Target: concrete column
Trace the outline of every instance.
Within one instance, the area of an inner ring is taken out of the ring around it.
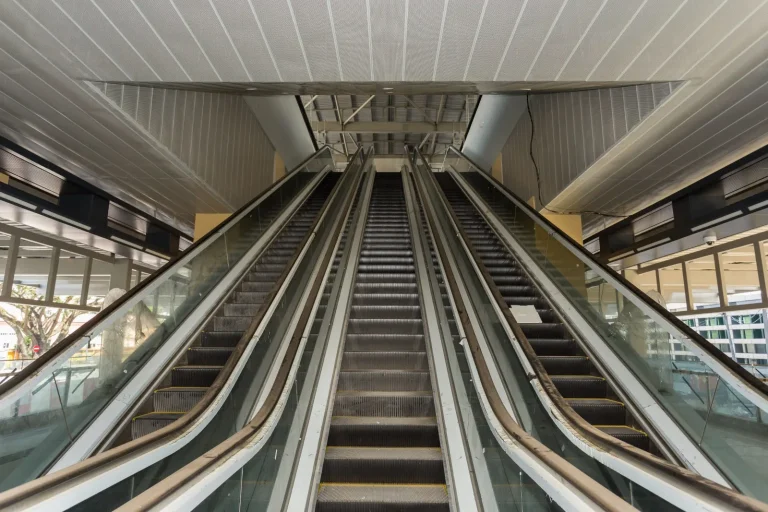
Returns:
[[[131,259],[117,259],[113,265],[110,280],[109,290],[119,288],[126,291],[130,289],[131,269]]]

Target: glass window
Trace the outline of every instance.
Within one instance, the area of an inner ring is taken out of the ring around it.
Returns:
[[[92,263],[91,271],[88,290],[88,303],[92,305],[96,302],[100,304],[100,300],[104,298],[109,290],[112,270],[112,264],[108,262],[94,259]]]
[[[763,329],[737,329],[733,331],[733,335],[735,339],[764,339],[765,337]]]
[[[2,285],[4,278],[5,270],[7,263],[8,255],[10,247],[11,239],[11,235],[4,233],[0,232],[0,290],[2,290]]]
[[[624,274],[626,279],[633,284],[639,289],[645,293],[650,295],[650,292],[658,292],[658,288],[656,280],[656,273],[652,271],[643,273],[639,273],[636,269],[625,269]]]
[[[139,280],[139,271],[135,269],[132,269],[131,272],[130,287],[131,289],[135,287],[140,281]]]
[[[725,330],[711,330],[705,331],[701,334],[706,338],[709,339],[727,339],[727,334]]]
[[[719,298],[714,256],[710,255],[687,262],[687,274],[693,306],[694,309],[716,308],[721,306]]]
[[[50,271],[53,247],[21,238],[15,271],[12,296],[36,300],[43,300],[46,294],[48,278]]]
[[[748,314],[737,315],[731,316],[731,323],[737,325],[759,324],[763,322],[762,314],[758,313]]]
[[[54,301],[75,304],[79,304],[83,281],[86,267],[87,257],[82,255],[62,250],[60,253],[54,290]]]
[[[725,318],[721,315],[712,317],[700,318],[699,317],[698,322],[699,326],[725,326]]]
[[[753,244],[725,251],[720,255],[723,278],[729,305],[760,303],[761,297],[754,248]]]
[[[659,276],[661,287],[660,291],[666,308],[670,311],[683,311],[687,309],[683,279],[682,265],[679,264],[659,269]]]

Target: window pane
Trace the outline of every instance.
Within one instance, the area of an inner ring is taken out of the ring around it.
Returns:
[[[659,275],[661,286],[661,295],[665,303],[666,308],[670,311],[683,311],[687,309],[683,280],[682,265],[678,264],[663,268],[659,270]]]
[[[687,273],[692,299],[694,309],[716,308],[720,306],[714,256],[710,255],[687,262]]]
[[[723,278],[729,305],[735,305],[757,303],[761,302],[761,297],[754,248],[752,244],[720,253]]]
[[[3,283],[5,271],[11,239],[11,235],[4,233],[0,232],[0,290],[2,290]]]
[[[60,254],[55,284],[54,295],[54,301],[75,304],[79,304],[87,258],[83,255],[77,254],[62,250]]]
[[[654,292],[658,292],[656,278],[656,273],[653,271],[641,273],[634,269],[625,269],[625,278],[643,292],[651,296],[655,297]]]
[[[43,300],[46,294],[48,276],[50,271],[52,252],[52,247],[27,240],[21,239],[14,277],[12,296],[36,300]]]
[[[88,300],[89,304],[104,298],[109,290],[112,268],[112,263],[94,259],[92,265],[88,293]]]
[[[131,289],[136,286],[139,282],[139,273],[136,269],[132,269],[131,272],[130,287]]]

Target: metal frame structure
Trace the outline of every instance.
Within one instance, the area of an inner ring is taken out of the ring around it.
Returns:
[[[429,147],[426,153],[432,156],[445,152],[450,144],[462,144],[473,110],[472,105],[478,101],[478,96],[473,94],[447,94],[437,95],[405,95],[387,90],[386,94],[376,93],[365,96],[343,95],[321,95],[303,96],[302,101],[316,138],[332,147],[338,153],[349,157],[351,146],[375,147],[378,157],[393,155],[402,156],[403,142]]]
[[[87,312],[99,311],[99,307],[87,306],[87,300],[89,293],[91,273],[94,259],[112,265],[119,261],[126,261],[129,278],[134,270],[138,272],[135,285],[157,270],[128,259],[118,258],[104,253],[47,236],[35,230],[26,229],[2,223],[0,227],[0,232],[10,236],[2,282],[15,284],[16,279],[19,250],[22,240],[26,240],[47,246],[51,248],[50,264],[48,272],[46,292],[41,301],[12,296],[12,286],[3,286],[0,295],[0,303],[23,304],[53,308],[77,310]],[[61,251],[85,257],[80,294],[79,292],[79,304],[54,302],[55,286]]]

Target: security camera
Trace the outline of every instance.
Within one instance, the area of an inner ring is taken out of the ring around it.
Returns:
[[[717,240],[717,238],[716,234],[711,233],[709,234],[704,235],[703,239],[706,244],[706,245],[711,246],[715,244]]]

